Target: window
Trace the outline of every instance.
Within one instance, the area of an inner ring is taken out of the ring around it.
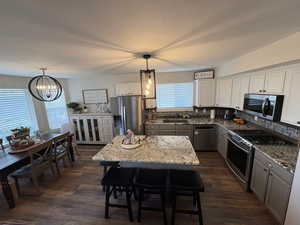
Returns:
[[[37,122],[32,100],[28,93],[26,89],[0,89],[0,139],[1,137],[6,144],[7,142],[6,137],[11,135],[11,130],[18,127],[25,126],[31,128],[31,133],[37,130]]]
[[[47,113],[48,121],[50,130],[51,129],[57,129],[61,128],[62,125],[69,122],[68,116],[65,99],[64,93],[62,93],[62,95],[56,100],[52,102],[45,102],[45,106]]]
[[[157,87],[157,107],[160,108],[181,108],[192,107],[193,105],[193,85],[192,81],[187,83],[178,83],[158,84]]]

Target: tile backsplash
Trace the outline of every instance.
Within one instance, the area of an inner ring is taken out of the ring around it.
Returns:
[[[253,123],[262,127],[268,129],[272,131],[291,138],[296,140],[300,140],[300,127],[298,127],[284,123],[279,122],[275,122],[261,118],[259,118],[256,120],[255,120],[253,115],[248,114],[240,111],[236,113],[236,116],[241,118],[249,122]]]

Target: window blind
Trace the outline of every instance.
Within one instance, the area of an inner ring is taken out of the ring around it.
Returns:
[[[169,108],[188,107],[192,107],[193,105],[193,85],[192,81],[187,83],[178,83],[158,84],[157,87],[157,107],[160,108]]]
[[[64,93],[62,93],[62,95],[56,100],[52,102],[45,102],[45,106],[47,113],[48,121],[50,130],[51,129],[57,129],[61,128],[62,125],[69,122]]]
[[[4,138],[3,139],[6,144],[6,136],[11,135],[11,129],[23,126],[30,127],[32,132],[37,129],[37,125],[35,113],[31,97],[28,94],[26,89],[0,89],[0,138]]]

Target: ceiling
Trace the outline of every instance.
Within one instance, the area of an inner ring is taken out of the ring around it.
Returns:
[[[249,1],[233,0],[154,0],[150,1],[140,0],[53,0],[49,1],[31,0],[22,1],[18,0],[10,0],[0,2],[0,74],[6,74],[32,76],[39,72],[40,67],[48,67],[48,73],[57,77],[100,76],[104,74],[120,74],[137,73],[140,69],[145,67],[145,61],[139,57],[144,53],[151,53],[155,57],[150,60],[150,67],[162,72],[170,71],[193,70],[217,66],[234,58],[249,52],[299,31],[300,25],[300,0],[253,0]]]

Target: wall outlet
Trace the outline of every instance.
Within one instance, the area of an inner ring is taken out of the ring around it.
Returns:
[[[256,116],[254,116],[254,120],[257,121],[258,121],[258,117]]]

